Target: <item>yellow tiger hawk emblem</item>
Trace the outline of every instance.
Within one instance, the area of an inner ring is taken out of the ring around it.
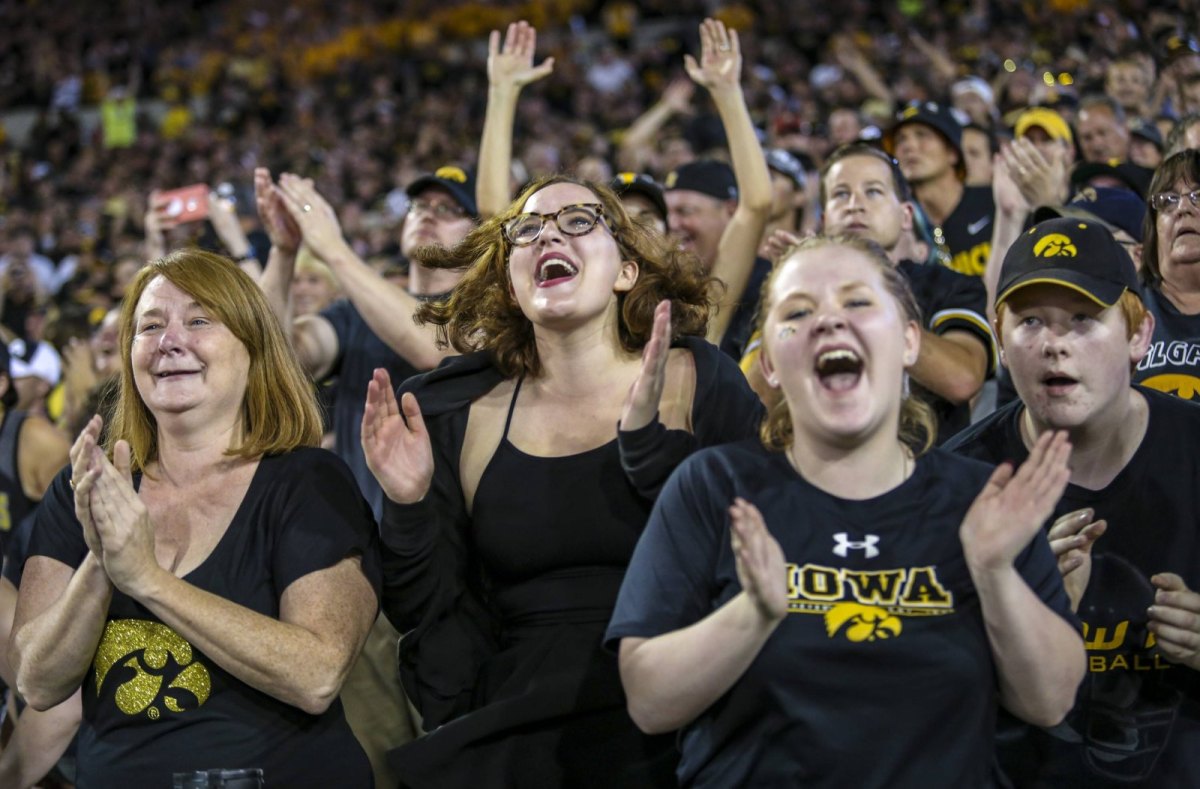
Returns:
[[[114,695],[115,704],[125,715],[137,715],[144,711],[151,720],[157,720],[161,714],[159,704],[175,714],[204,705],[211,693],[211,677],[207,668],[194,658],[192,646],[170,628],[160,623],[142,620],[109,620],[93,661],[98,696],[109,676],[117,677],[121,683]]]
[[[831,608],[824,616],[827,633],[830,638],[842,632],[847,639],[853,642],[884,640],[897,636],[901,633],[902,625],[900,618],[891,614],[883,608],[855,603],[839,603]]]

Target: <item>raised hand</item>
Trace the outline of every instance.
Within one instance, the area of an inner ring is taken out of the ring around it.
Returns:
[[[1189,589],[1181,577],[1173,573],[1160,573],[1151,577],[1151,581],[1158,590],[1155,595],[1155,602],[1148,610],[1149,628],[1155,635],[1158,648],[1169,661],[1195,669],[1200,669],[1200,595]]]
[[[726,89],[740,89],[740,82],[742,61],[737,31],[727,30],[722,22],[711,19],[705,19],[700,26],[701,56],[699,63],[690,55],[685,55],[685,68],[691,80],[711,91]]]
[[[1011,568],[1014,560],[1039,531],[1064,491],[1070,475],[1067,463],[1071,449],[1065,431],[1045,431],[1037,440],[1028,458],[1015,473],[1009,463],[1000,464],[969,509],[960,528],[960,537],[967,562],[972,571],[991,572]]]
[[[434,467],[431,443],[415,396],[410,393],[404,395],[401,404],[397,403],[387,370],[376,368],[368,387],[366,402],[361,428],[361,440],[368,466],[390,500],[403,504],[414,503],[424,498],[431,485]],[[399,410],[403,405],[403,417]]]
[[[487,64],[489,81],[492,85],[519,88],[548,76],[553,71],[554,57],[549,57],[535,68],[533,61],[536,49],[536,29],[526,21],[519,21],[508,25],[502,45],[499,31],[492,31],[489,38],[489,54]]]
[[[271,241],[272,246],[287,254],[295,254],[302,239],[301,230],[289,212],[282,196],[274,187],[269,169],[260,167],[254,170],[254,182],[256,206],[260,220]]]
[[[290,173],[283,173],[275,190],[308,247],[319,259],[325,262],[333,260],[349,249],[344,239],[336,213],[327,201],[317,192],[311,179],[303,178]]]
[[[641,368],[625,400],[619,425],[621,430],[630,431],[644,427],[654,420],[658,412],[666,377],[666,369],[670,351],[671,329],[670,323],[671,309],[669,300],[662,300],[656,307],[651,337],[643,349]]]
[[[1003,151],[993,156],[993,180],[992,185],[993,197],[998,213],[1008,217],[1024,217],[1030,212],[1031,206],[1016,182],[1013,173],[1013,167]]]
[[[695,92],[696,82],[681,77],[672,80],[663,90],[661,101],[675,113],[686,113],[691,107],[691,103]]]
[[[115,444],[113,462],[102,455],[98,464],[99,472],[91,493],[91,510],[103,549],[103,566],[108,577],[117,588],[136,598],[139,593],[139,583],[145,580],[150,572],[160,569],[155,553],[155,535],[148,511],[132,485],[130,448],[128,442],[121,440]]]
[[[731,544],[735,556],[737,573],[740,584],[764,620],[771,622],[782,620],[787,612],[787,579],[783,553],[778,543],[769,532],[759,510],[752,504],[738,496],[729,510],[731,522]]]
[[[1096,540],[1106,531],[1107,525],[1105,520],[1093,521],[1095,511],[1085,508],[1062,516],[1056,520],[1048,533],[1050,547],[1057,559],[1058,566],[1073,611],[1077,611],[1089,581],[1092,564],[1091,550]]]
[[[1029,206],[1051,205],[1063,202],[1067,183],[1065,164],[1061,153],[1048,158],[1026,138],[1019,138],[1003,148],[1001,154],[1008,165],[1009,174]]]
[[[777,264],[786,251],[801,240],[801,236],[783,229],[776,229],[763,243],[760,249],[760,255]]]

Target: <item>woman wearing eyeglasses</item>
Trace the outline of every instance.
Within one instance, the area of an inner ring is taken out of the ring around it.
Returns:
[[[1165,160],[1155,173],[1150,186],[1142,255],[1143,301],[1156,320],[1150,349],[1139,363],[1134,374],[1134,382],[1190,400],[1200,400],[1200,150],[1184,149]]]
[[[468,269],[447,303],[425,305],[418,317],[437,326],[461,356],[406,384],[397,403],[385,374],[378,371],[369,391],[362,435],[366,456],[388,498],[381,527],[387,554],[384,610],[402,632],[401,672],[430,734],[393,752],[395,766],[407,786],[673,786],[676,757],[672,737],[641,735],[628,717],[614,657],[602,651],[601,640],[632,551],[649,514],[652,497],[671,469],[693,448],[753,436],[762,409],[734,364],[701,339],[709,313],[709,284],[695,260],[631,222],[618,198],[606,187],[556,175],[531,185],[508,209],[470,233],[455,250],[422,250],[421,264]],[[673,331],[680,347],[667,347]]]

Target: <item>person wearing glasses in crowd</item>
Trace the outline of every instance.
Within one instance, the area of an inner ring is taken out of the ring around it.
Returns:
[[[605,640],[618,655],[631,715],[644,732],[681,731],[679,781],[682,786],[993,786],[993,729],[998,702],[1027,720],[1053,726],[1067,712],[1084,669],[1083,649],[1050,547],[1037,532],[1067,483],[1065,435],[1044,436],[1022,468],[988,466],[931,447],[933,423],[927,406],[904,394],[906,369],[916,363],[921,339],[919,311],[906,280],[877,245],[863,239],[815,237],[801,242],[780,258],[763,296],[761,364],[768,383],[782,392],[762,426],[761,438],[699,451],[684,461],[664,486],[631,563]]]
[[[386,371],[378,371],[369,391],[362,431],[365,454],[387,496],[381,529],[385,550],[385,611],[401,632],[401,673],[430,733],[392,753],[405,786],[673,786],[677,756],[671,736],[645,737],[629,720],[614,658],[601,648],[601,637],[654,494],[672,469],[692,448],[752,436],[762,409],[734,362],[703,339],[711,304],[710,283],[696,259],[631,217],[609,187],[559,175],[535,181],[505,210],[470,233],[455,249],[427,247],[415,259],[430,268],[466,269],[463,279],[445,303],[427,303],[417,315],[462,354],[404,385],[398,402]]]
[[[366,389],[375,368],[383,367],[398,381],[434,367],[445,354],[437,346],[433,332],[417,326],[410,318],[424,300],[444,297],[455,285],[461,272],[430,269],[411,263],[408,290],[389,282],[360,258],[343,237],[336,213],[307,179],[284,173],[274,186],[269,172],[260,168],[254,173],[259,213],[271,239],[271,250],[260,283],[282,324],[292,327],[291,340],[304,369],[319,383],[331,381],[333,449],[351,468],[377,519],[382,511],[383,494],[367,466],[358,435]],[[396,776],[386,768],[385,752],[417,734],[395,674],[395,646],[398,636],[381,615],[343,691],[349,720],[371,758],[379,785],[394,785]],[[476,223],[474,183],[468,172],[451,165],[413,180],[406,189],[410,202],[401,232],[400,249],[406,257],[423,247],[453,247]],[[331,269],[346,298],[313,315],[294,315],[291,286],[300,242]]]
[[[1154,331],[1148,351],[1138,364],[1133,382],[1189,400],[1200,400],[1200,150],[1185,149],[1169,157],[1157,169],[1150,185],[1142,255],[1143,301],[1155,320]]]

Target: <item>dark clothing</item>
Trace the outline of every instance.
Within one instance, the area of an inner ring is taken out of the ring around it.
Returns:
[[[897,266],[908,280],[928,331],[940,335],[950,330],[964,330],[979,339],[987,356],[987,374],[992,374],[998,361],[994,338],[986,318],[986,290],[980,278],[967,276],[937,265],[920,264],[904,259]],[[937,418],[937,443],[942,442],[970,424],[970,403],[955,405],[913,382],[913,390],[932,407]]]
[[[335,378],[327,399],[332,408],[332,425],[335,432],[334,452],[348,464],[377,520],[381,516],[383,500],[382,490],[367,466],[361,445],[360,432],[367,387],[375,368],[385,368],[394,382],[405,380],[420,372],[385,344],[370,328],[357,309],[347,300],[340,300],[319,313],[333,326],[338,342],[338,356],[329,373],[329,378]],[[409,316],[398,316],[396,320],[406,320]]]
[[[23,554],[23,545],[28,539],[28,525],[23,531],[21,526],[34,511],[38,503],[26,495],[20,478],[18,460],[19,435],[26,418],[25,412],[7,410],[2,414],[0,425],[0,554],[5,560],[5,575],[19,587],[20,566],[16,561]],[[14,561],[9,561],[10,553]]]
[[[1090,665],[1073,710],[1061,726],[1044,730],[1010,721],[1000,740],[1001,765],[1019,787],[1200,787],[1200,679],[1196,671],[1167,662],[1148,639],[1146,608],[1155,601],[1151,575],[1167,571],[1180,575],[1191,590],[1200,590],[1200,456],[1200,407],[1139,386],[1150,408],[1145,437],[1124,469],[1103,490],[1092,490],[1069,484],[1050,521],[1081,508],[1093,508],[1096,520],[1107,520],[1107,530],[1093,545],[1091,578],[1079,610]],[[1023,404],[1018,401],[992,414],[956,438],[946,447],[987,462],[1021,462],[1029,455],[1019,433]]]
[[[1156,320],[1150,348],[1138,364],[1133,377],[1134,382],[1156,390],[1173,394],[1185,400],[1200,401],[1200,315],[1186,315],[1180,312],[1159,289],[1145,286],[1141,294],[1146,307]]]
[[[733,316],[720,343],[721,350],[735,360],[740,360],[755,329],[761,296],[762,287],[772,268],[771,261],[761,257],[755,257],[751,273]]]
[[[373,780],[369,763],[345,721],[339,700],[321,715],[312,715],[263,693],[233,676],[132,598],[114,590],[104,632],[83,685],[84,717],[79,736],[78,787],[171,786],[172,773],[217,768],[263,768],[267,787],[372,786]],[[378,542],[370,512],[345,465],[330,453],[315,448],[262,458],[241,505],[212,553],[184,578],[189,584],[268,617],[278,618],[282,594],[295,580],[333,566],[348,556],[361,556],[363,573],[377,591],[380,581]],[[37,515],[30,555],[46,556],[77,568],[88,551],[75,515],[68,468],[55,478]]]
[[[401,642],[401,673],[407,691],[432,733],[392,753],[403,781],[410,786],[627,786],[672,784],[675,755],[669,738],[641,736],[628,717],[614,657],[601,650],[601,637],[650,504],[638,490],[653,491],[690,447],[753,435],[763,410],[734,363],[702,340],[684,339],[695,360],[697,380],[692,419],[696,434],[683,437],[657,424],[587,452],[567,457],[535,457],[524,453],[504,437],[480,479],[471,515],[465,511],[458,467],[470,404],[503,380],[482,352],[448,359],[434,371],[405,383],[401,390],[416,393],[434,446],[435,470],[432,490],[421,503],[405,506],[385,502],[382,532],[385,549],[385,611],[400,631],[412,631]],[[625,457],[626,438],[642,453],[636,461]],[[636,468],[644,477],[634,483],[621,468]]]
[[[940,235],[950,255],[949,267],[960,273],[973,276],[982,276],[991,253],[991,242],[995,209],[991,187],[967,187],[964,191],[961,200],[942,225],[934,230],[935,241]]]
[[[757,506],[784,553],[788,576],[789,613],[731,689],[681,731],[680,784],[691,787],[979,787],[992,785],[997,683],[992,652],[959,537],[960,523],[992,468],[936,449],[920,457],[910,478],[889,492],[866,500],[842,500],[815,487],[794,470],[784,453],[767,451],[756,440],[699,451],[681,465],[663,490],[632,560],[605,640],[614,651],[623,637],[649,638],[689,627],[741,593],[731,541],[728,508],[739,495]],[[1055,562],[1045,538],[1038,538],[1019,555],[1014,565],[1039,597],[1068,621],[1073,621]]]

